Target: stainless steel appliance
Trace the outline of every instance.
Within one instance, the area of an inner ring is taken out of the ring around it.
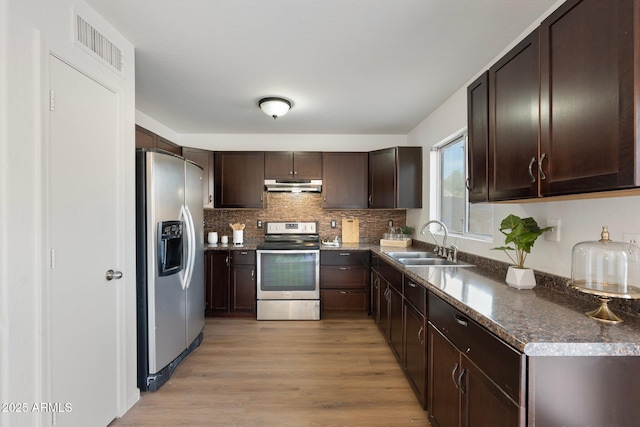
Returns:
[[[264,243],[257,247],[257,320],[320,320],[319,265],[319,237],[317,233],[317,222],[268,222],[266,226]]]
[[[178,364],[201,343],[204,324],[204,240],[202,194],[202,168],[178,156],[159,150],[140,149],[136,151],[136,208],[137,282],[138,387],[144,391],[154,391],[167,381]]]

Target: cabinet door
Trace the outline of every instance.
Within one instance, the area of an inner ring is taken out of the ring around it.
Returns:
[[[396,161],[396,172],[397,180],[395,200],[395,208],[422,208],[422,147],[418,146],[396,147],[397,158]]]
[[[469,193],[469,202],[483,202],[488,201],[488,172],[489,122],[489,79],[487,70],[467,88],[468,125],[468,176],[467,186]]]
[[[375,269],[372,269],[370,274],[371,286],[371,302],[370,313],[376,324],[380,324],[380,302],[382,301],[381,292],[381,284],[380,277],[378,273]]]
[[[464,373],[460,382],[462,426],[485,427],[502,427],[525,426],[525,412],[512,400],[486,375],[464,355],[461,355],[461,368]]]
[[[214,158],[212,151],[184,147],[182,151],[183,157],[197,164],[203,168],[203,180],[202,184],[203,190],[203,208],[213,208],[213,201],[214,179],[213,173],[214,167]]]
[[[264,152],[214,152],[214,171],[215,177],[214,206],[221,208],[263,208],[264,178]]]
[[[322,153],[318,152],[295,152],[293,160],[293,174],[295,179],[322,179]]]
[[[403,357],[403,332],[404,328],[403,317],[403,301],[402,294],[397,291],[392,285],[389,294],[389,320],[390,318],[389,340],[398,360],[401,361]]]
[[[638,122],[636,110],[640,104],[640,92],[634,88],[634,76],[638,82],[639,72],[634,62],[634,39],[638,40],[638,23],[637,2],[626,0],[607,2],[592,0],[569,0],[542,22],[540,29],[541,69],[541,159],[543,172],[547,177],[541,181],[543,195],[565,194],[625,188],[640,185],[640,170],[636,169],[639,153],[635,146],[635,127]]]
[[[232,271],[231,282],[232,302],[231,311],[236,314],[241,313],[245,313],[253,315],[256,313],[256,287],[255,266],[251,265],[234,265],[231,270]]]
[[[368,191],[368,181],[367,177],[368,165],[368,153],[327,152],[322,154],[323,182],[323,208],[364,209],[368,207],[367,199]]]
[[[535,30],[493,66],[489,70],[490,137],[489,152],[489,199],[494,201],[534,197],[538,195],[538,179],[537,175],[539,108],[539,82],[538,73],[539,67],[538,30]]]
[[[428,414],[437,427],[458,427],[460,422],[460,395],[457,383],[460,372],[460,355],[458,350],[429,323],[428,330],[428,350],[429,358],[428,381]]]
[[[265,152],[265,179],[292,179],[294,174],[293,165],[293,160],[294,152]]]
[[[215,251],[211,250],[206,252],[207,259],[206,284],[206,311],[207,315],[213,315],[227,313],[230,307],[229,280],[229,251]]]
[[[389,307],[391,287],[389,283],[380,275],[380,293],[379,316],[380,320],[379,324],[379,328],[381,332],[387,341],[389,341],[390,320],[389,315],[390,312]]]
[[[397,185],[396,180],[396,150],[392,148],[374,151],[369,153],[369,208],[395,208],[395,197]]]
[[[405,347],[404,368],[407,376],[423,408],[426,408],[426,372],[427,368],[426,337],[426,318],[412,307],[405,303],[404,307],[405,329]]]

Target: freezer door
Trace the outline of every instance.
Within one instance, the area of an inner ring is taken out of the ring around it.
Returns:
[[[202,193],[202,185],[203,173],[202,169],[198,166],[189,162],[185,162],[185,174],[186,178],[185,197],[185,203],[192,217],[192,222],[194,226],[195,248],[193,267],[191,274],[191,281],[187,284],[186,295],[186,345],[188,346],[193,342],[204,327],[205,296],[204,281],[204,235]]]
[[[164,221],[179,220],[185,192],[184,179],[184,160],[179,157],[157,152],[147,152],[147,191],[147,249],[147,275],[149,279],[147,285],[148,335],[148,352],[149,374],[155,374],[171,362],[185,350],[186,335],[184,327],[186,295],[182,287],[181,279],[184,269],[178,273],[160,277],[157,259],[158,247],[157,240],[158,223]]]

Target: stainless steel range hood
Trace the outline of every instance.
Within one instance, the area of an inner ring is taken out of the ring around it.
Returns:
[[[270,192],[322,192],[322,180],[307,180],[285,179],[266,179],[265,184],[266,190]]]

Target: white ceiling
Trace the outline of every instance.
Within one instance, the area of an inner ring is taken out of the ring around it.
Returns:
[[[553,4],[557,0],[85,0],[136,47],[136,108],[178,133],[376,134],[406,134],[477,73]],[[257,100],[266,96],[281,96],[293,100],[294,106],[288,114],[275,120],[258,110]]]

